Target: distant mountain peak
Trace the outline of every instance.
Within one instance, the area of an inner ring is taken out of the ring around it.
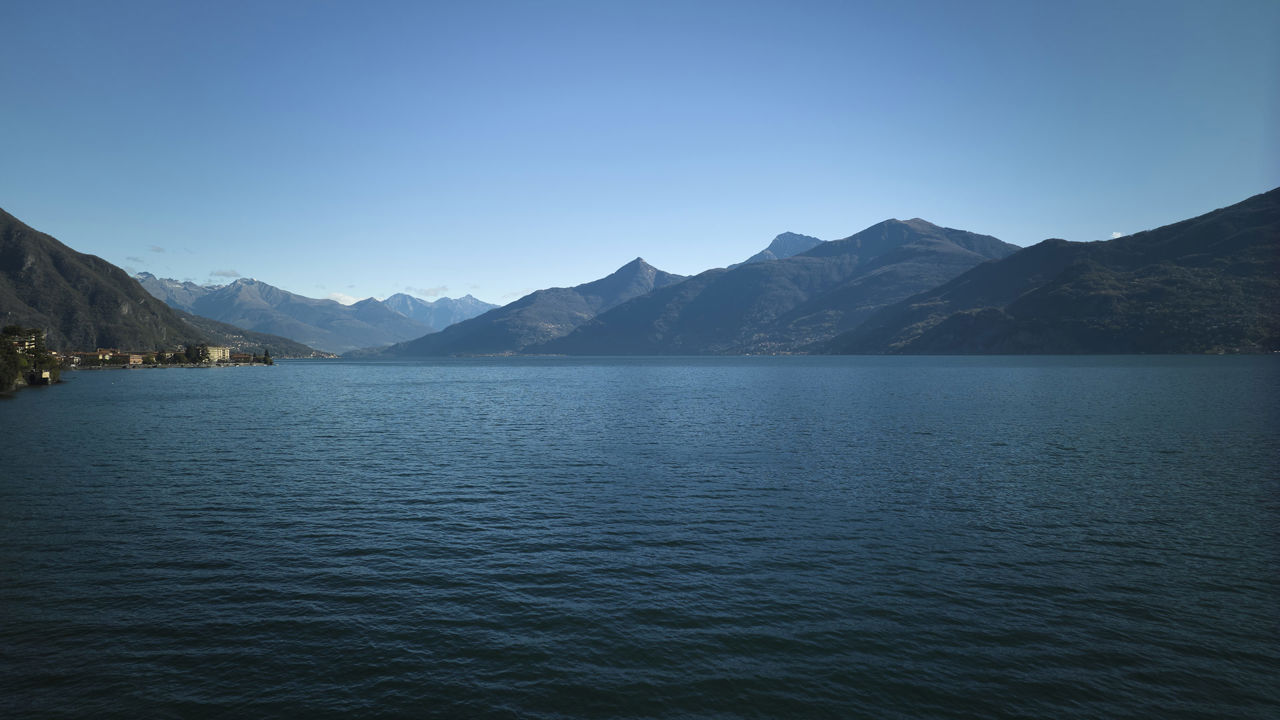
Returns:
[[[381,303],[393,311],[437,330],[441,330],[452,325],[479,315],[498,306],[478,300],[469,294],[461,298],[456,299],[441,297],[433,301],[424,300],[405,293],[394,293]]]
[[[911,221],[906,221],[896,218],[888,218],[866,228],[860,232],[864,233],[891,228],[904,227],[911,227]],[[918,218],[914,219],[923,222]]]
[[[775,254],[779,259],[803,252],[823,242],[818,238],[787,231],[776,236],[770,244],[767,249]]]
[[[435,333],[394,346],[387,351],[388,355],[415,356],[504,353],[519,352],[530,346],[564,335],[601,312],[662,287],[678,283],[686,278],[654,268],[641,257],[637,257],[603,278],[571,287],[557,287],[538,290],[502,307],[493,309]]]
[[[865,260],[891,251],[910,246],[949,244],[960,250],[976,253],[987,259],[996,259],[1017,251],[1017,247],[1001,241],[993,237],[936,225],[920,218],[913,218],[905,221],[891,218],[875,224],[849,237],[825,243],[804,254],[810,256],[828,256],[846,254],[856,255]]]
[[[922,218],[916,217],[908,220],[902,221],[905,224],[915,226],[922,226],[931,228],[938,227],[938,226]]]
[[[783,259],[806,252],[824,242],[817,238],[788,231],[776,236],[766,249],[755,254],[738,265],[742,265]]]
[[[606,278],[629,278],[633,277],[644,278],[651,278],[661,271],[649,264],[642,257],[638,257],[620,267]]]

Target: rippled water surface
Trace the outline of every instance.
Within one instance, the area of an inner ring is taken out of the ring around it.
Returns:
[[[396,364],[292,361],[269,368],[81,372],[59,387],[26,390],[0,402],[0,713],[8,717],[369,717],[1273,718],[1280,714],[1280,470],[1280,361],[1265,357],[1122,358],[953,358],[485,359]]]

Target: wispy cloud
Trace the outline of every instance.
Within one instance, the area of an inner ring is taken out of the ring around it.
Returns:
[[[518,291],[505,293],[501,298],[505,301],[518,299],[535,291],[532,289],[525,289]]]
[[[351,305],[358,301],[358,298],[339,292],[333,292],[328,294],[328,299],[334,300],[344,305]]]
[[[166,252],[165,248],[155,245],[151,245],[147,248],[150,252],[157,253],[164,253]]]
[[[142,259],[134,256],[129,256],[125,258],[126,260],[140,265],[145,264]]]
[[[405,292],[421,297],[433,297],[442,295],[448,291],[448,286],[424,287],[405,286]]]
[[[235,278],[242,277],[241,273],[232,269],[222,269],[211,271],[210,275],[214,277]]]
[[[1123,233],[1115,231],[1114,230],[1111,234],[1111,238],[1113,239],[1118,238],[1123,236]]]

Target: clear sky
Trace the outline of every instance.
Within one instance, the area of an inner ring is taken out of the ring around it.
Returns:
[[[785,230],[837,240],[887,218],[920,218],[1026,245],[1051,237],[1095,241],[1184,219],[1280,185],[1280,2],[1243,0],[1059,2],[592,1],[588,2],[192,1],[0,2],[0,207],[69,245],[127,268],[204,283],[247,275],[307,296],[472,295],[501,304],[537,288],[590,282],[638,256],[666,271],[689,274],[743,260]]]

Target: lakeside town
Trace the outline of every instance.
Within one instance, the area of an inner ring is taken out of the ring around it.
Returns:
[[[188,366],[211,365],[233,365],[274,364],[270,351],[265,349],[262,355],[234,352],[228,346],[188,345],[173,351],[124,351],[117,349],[100,348],[93,351],[73,351],[62,355],[62,366],[67,369],[84,369],[106,367],[138,367],[180,365]]]
[[[52,351],[47,348],[45,330],[11,325],[0,328],[0,393],[24,385],[47,385],[59,382],[61,370],[92,369],[134,369],[138,368],[273,365],[274,361],[268,348],[260,354],[235,352],[228,346],[186,345],[173,350],[124,350],[113,348],[99,348],[89,351]]]

